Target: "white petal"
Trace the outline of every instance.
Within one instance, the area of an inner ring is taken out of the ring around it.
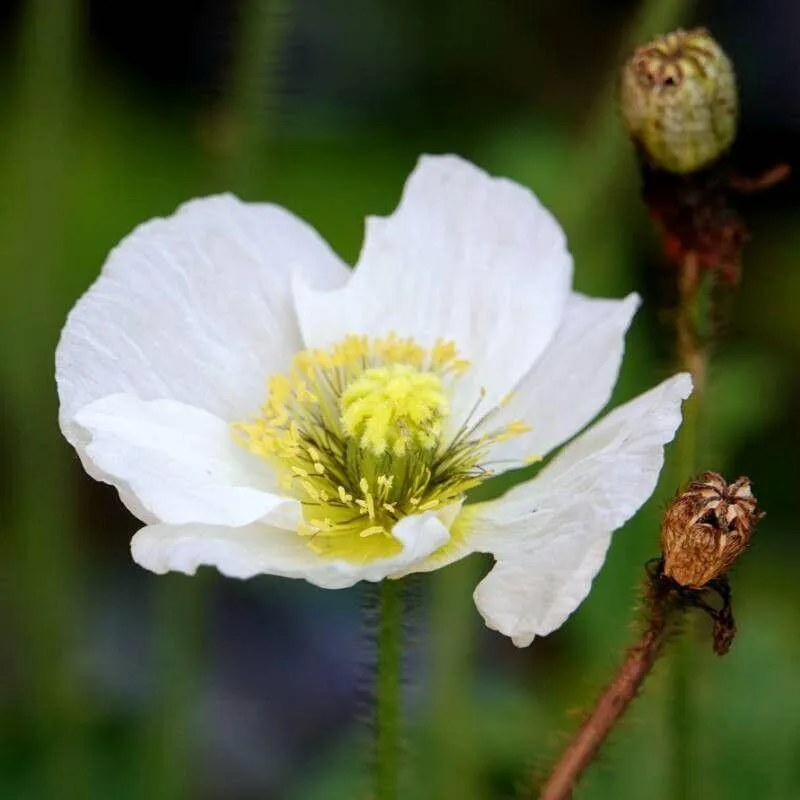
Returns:
[[[624,337],[640,301],[638,295],[632,294],[623,300],[592,299],[579,294],[572,294],[567,304],[564,318],[553,340],[541,357],[519,385],[507,406],[500,410],[493,421],[493,425],[521,419],[532,427],[530,431],[496,445],[492,452],[492,460],[496,459],[506,468],[519,466],[531,457],[542,457],[573,436],[594,418],[608,402],[617,379],[624,350]]]
[[[303,336],[308,346],[325,347],[351,333],[382,335],[392,331],[429,346],[438,338],[452,340],[474,366],[465,378],[466,405],[473,405],[481,385],[487,389],[486,405],[498,400],[515,386],[549,342],[559,325],[571,283],[572,263],[560,225],[529,190],[509,180],[495,178],[455,156],[423,157],[409,178],[397,210],[388,218],[368,218],[363,249],[353,276],[343,288],[325,293],[296,283],[298,311]]]
[[[663,445],[672,439],[681,419],[680,404],[691,393],[691,379],[681,373],[612,412],[567,447],[538,477],[513,489],[499,499],[470,509],[472,549],[493,552],[497,564],[476,589],[475,601],[488,626],[512,638],[517,646],[527,646],[536,635],[544,635],[559,627],[587,595],[593,579],[604,560],[612,532],[629,519],[654,491],[663,461]]]
[[[172,570],[193,574],[200,565],[214,566],[225,576],[239,578],[249,578],[262,573],[304,579],[323,588],[345,588],[361,580],[378,581],[403,570],[415,562],[424,558],[447,541],[449,535],[446,528],[431,511],[424,514],[407,517],[395,526],[394,534],[404,545],[404,550],[396,556],[364,565],[359,565],[321,557],[309,547],[306,539],[298,534],[260,524],[255,524],[236,528],[200,525],[158,525],[145,527],[134,536],[131,546],[133,557],[140,565],[159,574]]]
[[[290,289],[292,271],[301,270],[314,285],[329,287],[344,280],[349,271],[312,228],[279,207],[263,204],[246,204],[229,195],[191,201],[167,219],[155,219],[142,225],[120,243],[110,255],[99,278],[73,309],[63,330],[56,357],[61,423],[67,439],[78,445],[78,433],[70,422],[81,407],[112,393],[130,393],[145,399],[170,398],[200,407],[229,421],[247,418],[264,399],[267,376],[284,368],[301,342]]]
[[[156,520],[174,525],[196,522],[217,525],[241,526],[262,519],[284,527],[296,528],[300,518],[298,501],[275,494],[274,478],[266,462],[249,453],[234,441],[229,425],[208,412],[170,400],[143,401],[130,395],[116,394],[97,400],[79,411],[74,420],[87,434],[85,456],[106,481],[133,495],[145,512],[144,521]]]

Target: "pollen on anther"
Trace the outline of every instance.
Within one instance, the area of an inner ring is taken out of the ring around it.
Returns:
[[[345,488],[343,486],[339,485],[337,490],[339,498],[341,502],[347,505],[351,504],[353,499],[352,495],[346,492]]]

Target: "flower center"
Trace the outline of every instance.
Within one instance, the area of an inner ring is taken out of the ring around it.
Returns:
[[[369,369],[347,387],[341,398],[342,424],[346,435],[358,438],[361,447],[379,457],[388,451],[398,458],[406,456],[411,449],[433,450],[439,442],[442,421],[449,413],[449,407],[441,377],[432,372],[425,372],[406,364],[393,364]]]
[[[429,510],[438,510],[463,500],[467,492],[491,474],[485,460],[491,444],[528,429],[518,422],[484,433],[491,412],[474,422],[470,418],[455,432],[445,435],[450,403],[459,377],[470,367],[468,362],[459,358],[454,343],[438,341],[431,349],[392,334],[382,338],[350,336],[328,350],[301,351],[294,357],[289,372],[269,378],[267,399],[257,419],[234,425],[234,434],[247,449],[270,461],[277,470],[282,488],[302,501],[303,521],[298,531],[318,553],[360,564],[399,553],[403,546],[391,535],[394,524],[405,516]]]

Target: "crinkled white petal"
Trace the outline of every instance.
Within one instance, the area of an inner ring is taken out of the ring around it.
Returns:
[[[532,427],[529,431],[497,444],[492,451],[492,460],[505,469],[519,466],[532,457],[543,457],[577,433],[603,409],[609,400],[618,376],[624,350],[624,337],[640,302],[638,295],[632,294],[622,300],[594,299],[574,293],[569,298],[563,320],[553,340],[531,370],[522,380],[508,404],[498,412],[492,423],[497,425],[514,420],[522,420]]]
[[[225,576],[244,579],[263,573],[293,578],[303,578],[322,588],[345,588],[361,580],[378,581],[402,571],[443,545],[449,538],[448,530],[432,511],[405,518],[396,525],[392,533],[405,547],[399,555],[362,565],[322,557],[309,548],[307,539],[291,532],[262,524],[255,524],[237,528],[202,525],[156,525],[145,527],[134,536],[131,547],[134,560],[147,569],[160,574],[171,570],[191,574],[201,565],[215,566]]]
[[[680,404],[691,393],[691,378],[681,373],[615,410],[564,449],[534,480],[521,484],[497,500],[464,510],[471,515],[469,535],[472,549],[494,553],[496,565],[475,591],[475,601],[488,626],[510,637],[517,646],[527,646],[536,635],[544,635],[559,627],[587,595],[592,581],[604,561],[612,532],[626,522],[654,491],[663,461],[663,445],[672,439],[681,420]]]
[[[156,520],[173,525],[192,523],[239,526],[262,520],[295,530],[300,520],[299,501],[275,493],[274,479],[266,462],[252,455],[234,441],[230,426],[209,412],[171,400],[144,401],[130,395],[118,394],[101,398],[82,409],[75,415],[75,424],[82,428],[88,438],[83,453],[105,479],[131,495],[145,511],[144,521]]]
[[[312,228],[281,208],[265,204],[245,204],[229,194],[196,200],[181,206],[171,218],[151,220],[137,228],[112,251],[99,278],[74,307],[63,330],[56,357],[61,426],[68,439],[80,449],[80,434],[71,423],[77,410],[108,394],[129,393],[144,399],[170,398],[199,407],[230,421],[249,417],[263,399],[268,375],[284,369],[301,343],[291,292],[291,273],[299,270],[312,285],[328,288],[344,281],[349,271]]]
[[[400,204],[391,217],[369,217],[361,256],[351,279],[340,289],[322,292],[298,280],[295,290],[303,338],[310,347],[327,347],[350,333],[383,335],[393,331],[429,346],[438,338],[454,341],[462,355],[474,365],[461,382],[453,413],[457,417],[477,400],[481,386],[487,390],[485,407],[496,402],[516,385],[548,344],[559,325],[571,284],[572,263],[560,225],[529,190],[511,181],[493,177],[456,156],[422,157],[406,184]]]

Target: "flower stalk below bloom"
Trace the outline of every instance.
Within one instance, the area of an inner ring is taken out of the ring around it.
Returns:
[[[374,796],[376,800],[397,800],[399,789],[401,718],[401,679],[403,639],[403,584],[397,580],[384,580],[380,585],[377,640],[378,651],[377,660],[377,674],[375,696],[375,789]]]

